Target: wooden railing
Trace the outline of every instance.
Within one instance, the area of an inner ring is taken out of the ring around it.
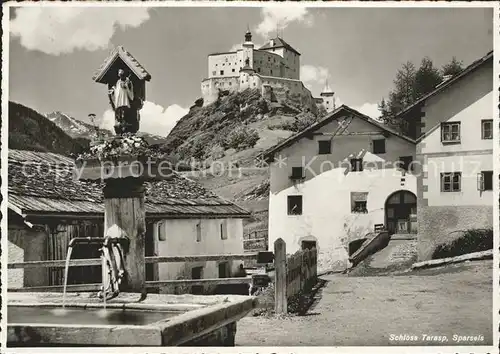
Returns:
[[[286,243],[280,238],[274,242],[275,258],[275,313],[287,313],[287,308],[288,300],[293,297],[312,288],[317,278],[317,252],[316,248],[297,251],[294,255],[286,256]]]
[[[244,251],[250,253],[262,251],[268,251],[268,229],[262,229],[260,230],[255,230],[245,235],[244,234],[243,245]],[[256,267],[257,265],[255,261],[245,260],[245,266],[250,267]]]
[[[255,230],[245,235],[243,240],[244,250],[247,252],[267,250],[268,248],[268,229],[262,229],[260,230]]]
[[[203,261],[217,261],[240,260],[250,260],[257,259],[257,253],[246,253],[242,254],[237,254],[205,255],[170,256],[149,256],[145,257],[145,264],[158,263],[190,262]],[[18,262],[8,263],[8,269],[12,269],[45,267],[65,267],[65,260],[51,260],[47,261],[38,261]],[[77,266],[100,266],[102,263],[100,258],[93,258],[91,259],[76,259],[70,260],[69,265],[70,267]]]
[[[268,230],[266,229],[260,229],[258,230],[254,230],[245,235],[244,236],[244,240],[248,240],[265,238],[267,239],[268,234]]]
[[[285,242],[280,238],[274,243],[275,291],[275,313],[287,313],[287,300],[310,288],[315,284],[317,276],[317,249],[299,251],[287,257]],[[145,257],[145,264],[177,262],[216,261],[241,260],[257,261],[258,253],[246,253],[244,254],[233,254],[178,256],[155,256]],[[242,277],[210,279],[193,279],[146,281],[145,285],[147,289],[157,289],[164,286],[201,286],[206,285],[211,286],[231,284],[245,284],[252,285],[252,276]],[[6,268],[10,269],[47,268],[60,268],[65,266],[65,260],[52,260],[48,261],[10,262]],[[63,290],[63,285],[55,285],[51,286],[38,286],[8,289],[9,292],[59,292]],[[71,284],[67,286],[67,292],[81,292],[98,291],[101,286],[100,282],[92,284]],[[102,266],[101,260],[97,258],[91,259],[74,259],[69,262],[69,267],[84,266]]]
[[[243,254],[196,255],[178,256],[155,256],[145,257],[145,264],[160,263],[187,262],[210,261],[249,260],[257,260],[257,253],[246,253]],[[146,288],[157,288],[165,286],[178,286],[182,285],[186,286],[207,285],[244,284],[252,284],[252,277],[236,277],[234,278],[200,279],[166,280],[152,281],[146,281]],[[9,263],[7,269],[13,269],[42,268],[52,268],[65,267],[65,260],[52,260],[48,261],[39,261],[19,262]],[[63,285],[54,285],[52,286],[40,286],[17,288],[9,288],[8,291],[16,292],[27,291],[32,291],[40,292],[63,291]],[[78,284],[67,286],[67,292],[77,292],[96,291],[100,289],[101,284]],[[84,266],[102,266],[101,259],[97,258],[91,259],[78,259],[70,260],[69,267]]]

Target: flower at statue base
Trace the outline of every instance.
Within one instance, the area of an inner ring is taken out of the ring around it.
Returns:
[[[90,150],[78,156],[77,160],[92,159],[96,158],[103,161],[115,160],[121,156],[142,156],[151,155],[151,151],[149,145],[145,139],[132,134],[125,134],[127,135],[118,136],[97,145],[91,147]]]

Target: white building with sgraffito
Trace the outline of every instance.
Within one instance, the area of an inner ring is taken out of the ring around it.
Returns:
[[[341,106],[316,123],[285,140],[265,153],[265,157],[270,164],[269,240],[270,246],[278,238],[285,239],[288,254],[300,249],[316,247],[319,255],[318,262],[320,270],[341,270],[348,268],[348,250],[350,242],[363,238],[381,225],[385,225],[390,234],[415,234],[417,230],[416,220],[417,208],[416,192],[417,179],[412,170],[415,157],[415,141],[346,106]]]

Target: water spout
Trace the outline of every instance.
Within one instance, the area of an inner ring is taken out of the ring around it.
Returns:
[[[122,242],[126,247],[128,239],[115,239],[106,237],[100,250],[101,254],[103,271],[102,273],[103,279],[101,291],[97,295],[105,300],[111,300],[119,294],[125,274],[124,263],[124,252],[122,246]]]
[[[101,289],[97,295],[103,298],[104,308],[104,313],[106,308],[106,301],[118,296],[122,286],[122,282],[125,277],[124,251],[128,246],[129,239],[125,237],[113,237],[107,236],[104,238],[77,237],[69,242],[65,266],[62,308],[65,309],[66,299],[66,295],[70,260],[73,248],[79,244],[85,244],[89,245],[100,246],[99,250],[101,255],[102,275],[102,284]]]
[[[63,310],[65,308],[67,284],[68,280],[69,264],[73,248],[72,244],[70,244],[70,245],[68,248],[65,265],[64,277],[63,294],[63,301],[62,306]]]
[[[105,292],[106,287],[105,287],[107,276],[106,278],[107,264],[106,259],[102,253],[101,257],[102,263],[102,286],[103,302],[103,306],[104,312],[106,309],[106,290]]]

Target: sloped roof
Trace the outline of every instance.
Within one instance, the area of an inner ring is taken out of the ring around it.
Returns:
[[[434,90],[427,94],[422,97],[412,104],[408,106],[401,111],[396,114],[396,117],[399,117],[410,111],[410,110],[419,105],[431,97],[443,91],[447,88],[476,70],[486,63],[492,60],[493,56],[493,51],[490,51],[485,55],[472,63],[461,71],[449,79],[436,86]]]
[[[283,47],[299,55],[301,55],[300,53],[285,41],[280,37],[275,37],[258,49],[261,50],[265,50],[275,48],[281,48]],[[272,46],[271,41],[275,41],[274,42]]]
[[[72,159],[52,153],[32,152],[17,150],[10,150],[8,168],[8,196],[9,208],[22,215],[50,215],[95,216],[99,217],[103,216],[104,210],[102,189],[103,183],[77,181],[74,177],[74,163]],[[217,196],[197,183],[174,172],[171,179],[145,183],[145,200],[146,216],[151,217],[184,218],[189,217],[248,217],[249,213],[236,205]]]
[[[344,117],[347,115],[357,117],[373,125],[390,134],[398,137],[414,144],[414,140],[410,138],[383,124],[345,105],[344,104],[327,115],[321,120],[312,124],[308,127],[284,140],[278,144],[262,153],[262,156],[267,159],[284,148],[289,146],[304,137],[331,122],[339,118]]]
[[[103,63],[93,76],[93,80],[100,83],[107,83],[103,79],[106,74],[119,57],[123,61],[138,78],[142,80],[150,81],[151,76],[143,66],[122,46],[118,46],[112,51],[110,55]]]

